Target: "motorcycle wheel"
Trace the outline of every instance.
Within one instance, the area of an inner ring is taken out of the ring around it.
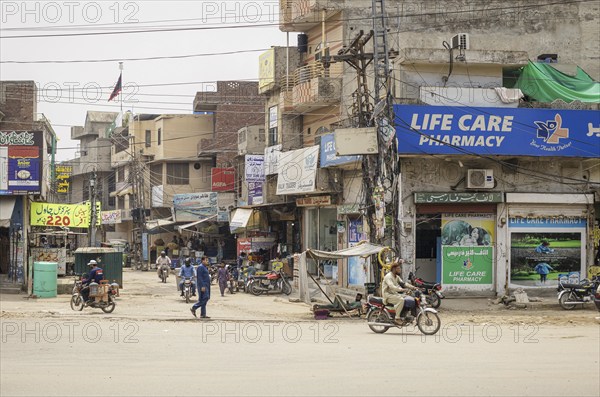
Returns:
[[[385,323],[389,323],[390,321],[389,317],[383,310],[379,309],[375,309],[370,311],[367,317],[367,322]],[[369,325],[369,328],[374,332],[380,334],[384,333],[389,330],[390,327],[385,326],[373,325]]]
[[[190,303],[190,295],[189,291],[185,293],[185,297],[186,303]]]
[[[282,284],[282,290],[283,294],[288,295],[290,295],[292,291],[291,285],[284,281]]]
[[[432,335],[436,334],[439,330],[441,326],[441,321],[437,313],[427,312],[423,312],[418,315],[416,320],[418,329],[425,335]]]
[[[82,299],[81,295],[73,295],[70,302],[71,309],[75,311],[80,311],[83,309],[84,305],[83,299]]]
[[[577,298],[573,292],[565,292],[560,296],[559,301],[560,306],[565,310],[571,310],[575,308],[576,304],[571,304],[565,302],[572,301],[578,300],[577,299]]]
[[[114,311],[116,304],[114,300],[109,296],[109,304],[101,307],[102,311],[106,313],[111,313]]]
[[[262,294],[263,292],[262,290],[258,288],[258,286],[256,282],[254,282],[250,285],[249,290],[250,288],[250,293],[256,296],[258,296]]]
[[[433,292],[428,295],[428,296],[431,307],[436,309],[440,307],[441,303],[441,300],[438,295],[434,292]]]

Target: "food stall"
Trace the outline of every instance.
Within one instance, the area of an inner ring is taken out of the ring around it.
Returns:
[[[57,276],[73,275],[75,260],[74,253],[77,246],[77,236],[81,235],[86,236],[86,233],[80,233],[72,232],[67,229],[63,230],[40,231],[31,233],[32,239],[32,246],[30,250],[31,257],[33,262],[54,262],[58,263]]]

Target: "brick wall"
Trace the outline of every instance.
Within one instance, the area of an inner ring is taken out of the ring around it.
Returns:
[[[37,105],[37,91],[34,81],[0,81],[0,110],[4,115],[0,123],[0,129],[5,130],[29,130],[36,129],[37,125],[36,121]]]

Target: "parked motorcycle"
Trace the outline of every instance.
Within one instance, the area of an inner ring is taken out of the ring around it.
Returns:
[[[160,278],[163,283],[166,283],[168,278],[170,269],[168,265],[164,264],[162,264],[160,270]]]
[[[441,291],[442,287],[440,283],[430,282],[425,281],[420,278],[415,276],[411,271],[408,277],[411,284],[416,287],[420,289],[423,293],[427,295],[427,299],[432,308],[436,309],[440,307],[441,303],[441,299],[444,299],[445,297]]]
[[[183,283],[182,288],[183,296],[186,302],[186,303],[190,303],[192,294],[192,286],[193,280],[189,277],[185,277]]]
[[[600,284],[600,276],[595,276],[591,281],[586,279],[582,280],[579,284],[563,283],[559,281],[558,290],[558,300],[561,307],[566,310],[573,310],[577,304],[582,304],[593,302],[596,291]]]
[[[112,313],[116,305],[115,297],[119,295],[119,287],[117,283],[109,284],[107,280],[102,280],[100,284],[93,282],[86,286],[82,286],[82,280],[80,279],[75,281],[72,297],[70,303],[71,309],[75,311],[81,311],[84,307],[99,308],[106,313]],[[89,288],[89,300],[85,302],[81,292]]]
[[[384,333],[393,327],[400,328],[413,324],[415,319],[406,320],[399,324],[394,321],[396,313],[392,305],[385,305],[382,298],[369,295],[366,303],[367,319],[367,323],[370,329],[376,333]],[[413,292],[417,312],[416,319],[416,325],[421,332],[426,335],[433,335],[438,332],[441,326],[441,321],[435,309],[427,307],[426,301],[424,300],[420,291]],[[405,302],[405,308],[407,307]]]
[[[286,295],[290,295],[292,291],[292,288],[283,271],[279,270],[280,271],[273,271],[262,277],[255,277],[249,286],[250,292],[254,295],[259,295],[270,292],[277,293],[282,293]]]

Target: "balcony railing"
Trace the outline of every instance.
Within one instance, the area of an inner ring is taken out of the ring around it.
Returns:
[[[335,71],[330,68],[325,68],[321,62],[312,62],[295,70],[282,84],[282,91],[280,95],[280,102],[286,111],[308,111],[322,107],[333,105],[341,101],[341,87],[342,79],[338,70],[341,70],[341,65],[336,65]]]
[[[343,7],[343,0],[280,0],[280,29],[283,31],[304,31],[312,26],[321,22],[323,17],[323,11],[325,11],[325,18],[328,18]]]

